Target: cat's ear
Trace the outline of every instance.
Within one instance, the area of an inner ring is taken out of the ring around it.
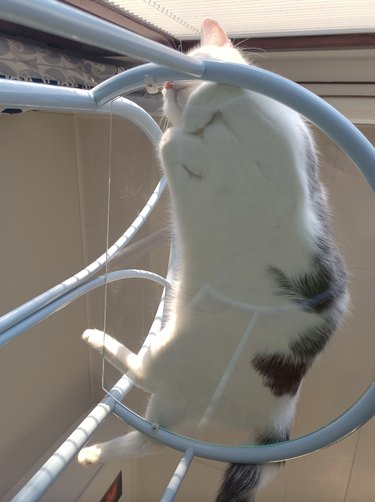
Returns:
[[[201,46],[212,45],[221,47],[226,46],[232,46],[231,42],[228,38],[225,32],[219,24],[215,21],[211,19],[207,18],[202,22],[201,33]]]

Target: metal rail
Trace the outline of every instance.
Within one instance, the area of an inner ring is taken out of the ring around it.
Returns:
[[[111,113],[128,118],[138,125],[154,144],[160,139],[160,130],[146,112],[127,100],[121,99],[110,105],[109,101],[113,98],[144,86],[145,78],[151,78],[156,82],[174,79],[198,78],[240,86],[273,98],[291,107],[306,117],[335,141],[360,169],[371,186],[375,189],[375,149],[355,127],[336,110],[310,92],[287,80],[264,70],[241,65],[208,61],[197,61],[69,6],[53,0],[3,0],[0,4],[0,18],[50,32],[138,58],[152,63],[130,70],[99,85],[90,91],[51,87],[45,85],[6,81],[0,81],[0,104],[25,108],[80,113]],[[153,424],[138,416],[119,402],[132,384],[124,376],[93,412],[100,422],[112,411],[143,433],[148,434],[166,444],[185,453],[164,495],[164,502],[173,500],[193,457],[200,456],[217,460],[256,463],[272,462],[301,456],[334,443],[355,430],[375,414],[375,384],[371,385],[358,401],[340,417],[321,429],[301,438],[274,445],[250,447],[228,447],[202,443],[172,433],[161,428],[155,432]],[[92,279],[95,274],[126,245],[152,211],[160,197],[166,183],[162,180],[137,220],[108,251],[79,273],[0,319],[0,330],[3,342],[11,339],[9,330],[14,329],[18,334],[27,329],[34,321],[39,322],[54,311],[55,306],[68,303],[100,282],[101,278]],[[14,500],[36,501],[72,459],[84,442],[96,429],[90,416],[22,490]],[[156,336],[161,324],[162,302],[143,350],[147,350],[151,337]]]
[[[17,106],[21,104],[23,108],[29,107],[34,109],[63,112],[110,114],[128,119],[143,131],[152,144],[157,144],[161,136],[161,130],[154,120],[140,107],[128,100],[120,98],[111,103],[98,107],[90,92],[66,88],[57,88],[39,84],[11,81],[1,81],[0,90],[0,103],[7,106]],[[93,262],[73,276],[31,300],[4,315],[0,319],[0,345],[7,343],[10,339],[29,327],[26,323],[20,325],[24,320],[33,315],[39,310],[92,278],[126,246],[141,228],[161,197],[166,186],[166,179],[162,178],[154,190],[146,204],[132,224],[116,242],[104,253]]]

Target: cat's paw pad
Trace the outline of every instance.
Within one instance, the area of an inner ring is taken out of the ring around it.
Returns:
[[[100,458],[101,453],[101,449],[98,446],[94,445],[95,446],[86,447],[81,450],[78,455],[78,462],[82,465],[89,465],[97,463]]]
[[[95,329],[86,329],[82,335],[82,339],[89,345],[95,349],[102,349],[104,345],[104,334],[102,331]]]

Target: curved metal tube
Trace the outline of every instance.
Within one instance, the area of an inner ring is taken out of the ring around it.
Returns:
[[[262,94],[281,102],[302,114],[334,140],[353,161],[366,177],[370,185],[375,189],[375,151],[373,146],[358,130],[355,126],[331,106],[309,91],[288,80],[261,69],[241,65],[208,61],[204,61],[205,69],[202,79],[240,86]],[[151,423],[140,417],[119,403],[115,405],[115,413],[141,432],[149,435],[169,446],[184,451],[191,447],[196,455],[212,459],[234,462],[260,463],[285,460],[305,455],[336,442],[360,427],[375,414],[375,384],[372,384],[356,403],[340,417],[321,429],[301,438],[278,444],[261,447],[243,447],[239,448],[210,445],[179,436],[162,429],[155,431]],[[148,64],[111,79],[96,89],[97,100],[104,102],[108,97],[120,92],[128,92],[139,87],[147,74],[158,80],[187,79],[186,75],[150,64]]]
[[[97,428],[101,425],[113,409],[115,404],[123,399],[133,386],[131,380],[124,374],[115,385],[108,391],[102,401],[95,406],[95,407],[55,452],[34,475],[18,493],[11,502],[38,502],[57,478],[58,478],[80,450],[95,432]],[[164,317],[165,297],[165,291],[164,291],[156,314],[148,335],[143,345],[138,354],[147,349],[156,333],[160,331]],[[117,279],[122,279],[119,275]]]
[[[375,150],[373,146],[352,123],[333,107],[310,91],[287,79],[263,69],[244,65],[204,60],[205,70],[200,79],[238,86],[263,94],[284,104],[295,110],[304,116],[325,133],[347,154],[361,171],[375,191]],[[145,75],[149,75],[159,82],[164,82],[171,79],[180,80],[192,79],[185,74],[164,68],[154,64],[147,64],[132,69],[110,79],[96,87],[92,91],[99,103],[104,103],[109,99],[117,94],[125,94],[140,88],[143,84]]]
[[[139,106],[126,99],[117,99],[113,104],[109,104],[98,110],[89,92],[65,88],[58,89],[40,84],[30,84],[18,82],[4,81],[0,87],[0,102],[11,105],[17,103],[22,106],[26,103],[27,105],[41,109],[56,109],[57,105],[66,111],[74,108],[75,99],[79,98],[76,104],[80,101],[79,111],[84,113],[88,111],[100,113],[112,113],[118,116],[127,118],[141,129],[152,143],[156,144],[161,136],[161,130],[154,120]],[[104,253],[88,266],[73,276],[31,300],[4,315],[0,319],[0,346],[10,340],[14,336],[2,335],[6,330],[19,323],[46,305],[90,279],[115,257],[118,252],[126,246],[142,226],[158,202],[167,184],[166,180],[163,176],[144,207],[135,220],[119,239]],[[31,104],[39,98],[39,106]],[[11,92],[17,88],[17,93]]]
[[[8,80],[2,80],[0,87],[0,104],[6,107],[14,107],[28,110],[56,111],[64,113],[71,113],[110,114],[124,118],[137,125],[153,144],[157,144],[160,139],[162,132],[158,125],[146,111],[135,103],[125,98],[118,98],[111,103],[107,102],[99,105],[96,101],[93,91],[84,90],[66,87],[58,87],[44,84],[24,82]]]
[[[94,278],[96,279],[89,280],[71,290],[60,295],[55,299],[32,313],[29,313],[27,317],[5,330],[0,336],[0,341],[3,345],[8,342],[45,319],[57,311],[66,306],[76,299],[98,287],[118,280],[132,278],[141,278],[155,282],[165,287],[170,285],[168,281],[162,277],[149,271],[130,269],[128,270],[122,270],[111,272],[105,275]]]
[[[300,457],[329,446],[339,441],[356,430],[375,415],[375,383],[374,381],[356,403],[339,417],[320,429],[302,437],[281,443],[261,446],[247,446],[235,447],[209,444],[175,434],[162,428],[155,428],[154,424],[139,416],[122,404],[117,402],[114,407],[114,413],[136,429],[170,447],[182,451],[192,449],[197,456],[219,461],[245,463],[265,463],[282,461]]]
[[[240,85],[278,100],[300,112],[330,136],[342,148],[364,173],[371,185],[375,188],[375,152],[372,146],[352,124],[333,108],[310,92],[283,78],[262,70],[234,64],[205,61],[206,68],[203,78],[235,85]],[[196,454],[219,460],[257,462],[276,461],[306,454],[336,441],[348,434],[374,415],[374,385],[372,385],[356,404],[341,417],[322,429],[305,437],[283,444],[268,446],[237,449],[234,457],[232,448],[204,444],[197,442],[189,443],[190,439],[182,438],[161,430],[157,438],[178,449],[184,450],[188,447],[193,447]],[[150,423],[135,420],[130,409],[125,413],[123,408],[116,404],[116,412],[147,435]],[[148,72],[156,71],[160,78],[168,79],[171,74],[169,70],[146,64]],[[132,77],[132,87],[137,77],[144,79],[144,69],[136,69]],[[126,75],[116,80],[126,84]],[[252,451],[250,459],[248,450]]]
[[[105,106],[99,106],[117,95],[143,87],[145,76],[150,76],[158,81],[188,79],[192,76],[207,80],[240,86],[265,95],[286,104],[306,117],[336,142],[364,174],[371,186],[375,189],[375,150],[363,135],[344,117],[332,107],[310,92],[284,78],[260,69],[242,65],[209,61],[196,61],[175,51],[161,46],[54,0],[3,0],[0,5],[0,17],[15,22],[19,22],[35,28],[48,29],[56,34],[83,41],[124,54],[166,65],[170,68],[149,64],[133,69],[98,86],[92,92],[41,86],[4,81],[0,87],[0,102],[32,108],[72,111],[89,111],[95,113],[109,113]],[[358,428],[375,414],[375,383],[373,383],[354,405],[338,418],[321,429],[301,438],[278,444],[252,447],[230,447],[208,444],[182,437],[162,429],[156,431],[152,424],[117,402],[113,405],[116,414],[142,432],[174,448],[202,457],[231,462],[260,463],[279,461],[305,455],[338,441]],[[10,331],[3,334],[12,337],[49,315],[85,292],[110,280],[110,275],[87,282],[118,250],[126,245],[155,206],[167,182],[163,179],[151,197],[147,208],[120,240],[105,254],[80,273],[3,317],[0,321],[3,330],[15,323],[13,336]],[[148,117],[144,130],[148,134],[149,129],[153,127]],[[161,136],[159,130],[154,136],[155,142]],[[165,285],[163,278],[157,281]]]
[[[110,101],[117,96],[129,94],[131,92],[144,88],[145,84],[145,77],[151,77],[157,84],[162,85],[168,80],[187,80],[201,78],[188,75],[180,71],[169,68],[163,67],[153,63],[148,63],[130,69],[120,74],[113,76],[94,87],[91,91],[98,105],[102,105]]]
[[[0,4],[0,18],[45,32],[60,36],[114,52],[146,61],[151,60],[163,65],[183,71],[188,74],[201,75],[204,69],[203,63],[163,45],[136,34],[81,10],[55,0],[2,0]]]

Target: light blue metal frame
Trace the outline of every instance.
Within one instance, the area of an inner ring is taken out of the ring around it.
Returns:
[[[128,393],[133,388],[133,382],[124,374],[103,399],[88,415],[45,463],[17,494],[12,500],[12,502],[38,502],[41,498],[74,458],[80,450],[95,432],[113,410],[115,405],[119,403]],[[165,293],[163,294],[148,336],[145,341],[141,350],[146,349],[150,344],[152,339],[160,330],[163,322]],[[121,271],[116,271],[112,277],[113,280],[136,277],[140,271],[132,270],[127,272],[124,277]],[[164,279],[155,274],[152,280],[162,285],[166,284]],[[91,280],[91,285],[87,287],[87,292],[101,285]],[[80,294],[76,292],[75,298],[79,298]],[[106,281],[106,277],[102,277],[101,282]]]
[[[67,88],[57,88],[50,86],[12,81],[1,81],[0,90],[0,103],[5,106],[22,106],[22,108],[29,108],[50,111],[104,114],[110,114],[128,119],[140,128],[153,144],[157,144],[162,134],[158,125],[142,108],[128,100],[122,99],[116,99],[113,103],[98,107],[90,92]],[[102,255],[84,269],[61,283],[21,306],[6,314],[0,318],[0,346],[32,325],[22,324],[22,329],[17,330],[15,326],[29,317],[46,305],[87,281],[97,273],[121,251],[133,238],[151,213],[162,195],[166,185],[166,180],[164,176],[158,184],[144,207],[132,224],[116,242]]]
[[[284,78],[263,70],[242,65],[208,61],[197,61],[69,6],[53,0],[3,0],[0,4],[0,18],[46,31],[152,62],[127,71],[97,86],[91,92],[11,81],[0,81],[0,105],[12,107],[80,113],[111,113],[128,118],[138,125],[154,144],[158,141],[162,132],[147,113],[126,99],[120,98],[109,104],[113,98],[143,87],[146,78],[151,78],[156,82],[181,79],[196,78],[240,86],[264,94],[289,106],[306,117],[336,142],[362,172],[371,186],[375,189],[375,149],[350,122],[332,107],[310,92]],[[184,455],[163,497],[164,502],[173,500],[193,457],[198,456],[224,461],[258,463],[271,462],[298,457],[327,446],[341,439],[358,428],[375,414],[375,384],[371,385],[355,404],[340,417],[321,429],[301,438],[274,445],[247,447],[229,447],[207,444],[177,435],[157,427],[125,407],[120,401],[132,385],[125,375],[93,411],[99,424],[112,411],[140,431],[176,449],[183,451]],[[145,277],[146,271],[119,272],[112,276],[94,277],[119,250],[126,246],[156,205],[166,184],[164,178],[157,187],[139,217],[109,251],[79,273],[0,319],[0,344],[5,343],[66,304],[107,280],[117,280],[130,273]],[[95,430],[90,419],[86,419],[14,499],[18,501],[37,501]],[[154,324],[142,350],[146,350],[150,339],[161,329],[163,302],[161,302]],[[165,286],[166,280],[154,275],[149,277]]]

